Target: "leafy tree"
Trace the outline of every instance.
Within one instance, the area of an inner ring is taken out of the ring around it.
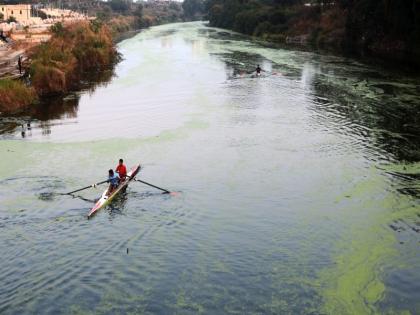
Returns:
[[[13,23],[11,22],[17,23],[17,21],[15,17],[14,16],[10,16],[7,20],[6,22],[9,23]]]
[[[135,10],[134,9],[133,15],[139,18],[141,18],[143,15],[143,5],[140,3],[138,3]]]
[[[110,6],[113,11],[121,12],[122,13],[127,12],[130,8],[130,4],[128,1],[122,0],[112,0],[110,1],[109,2]]]
[[[376,51],[392,56],[394,52],[403,53],[419,65],[420,55],[420,0],[278,0],[206,0],[203,6],[211,25],[234,30],[251,35],[266,36],[273,38],[283,39],[288,36],[305,35],[310,35],[315,43],[328,43],[346,47],[358,51],[363,50]],[[189,9],[186,3],[184,9],[187,13]],[[310,6],[303,5],[309,2]]]
[[[112,11],[110,7],[108,6],[104,6],[102,10],[97,12],[97,14],[96,15],[99,20],[105,21],[109,20],[112,14]]]
[[[254,10],[246,10],[248,11],[243,11],[237,14],[235,18],[235,22],[234,29],[237,31],[247,34],[252,35],[259,24],[265,22],[263,21],[267,21],[267,16],[264,11],[259,10],[255,12]]]
[[[180,4],[174,1],[173,1],[169,3],[169,8],[172,10],[179,11],[181,7],[182,6],[178,5]]]
[[[53,25],[52,25],[50,29],[52,33],[56,35],[57,36],[63,36],[65,32],[65,30],[63,24],[60,22],[58,22]]]
[[[196,14],[200,14],[203,12],[204,6],[202,1],[200,0],[184,0],[183,4],[182,2],[182,7],[184,11],[185,16],[189,18],[193,18]]]

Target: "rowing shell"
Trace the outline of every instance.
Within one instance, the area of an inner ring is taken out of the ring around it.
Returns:
[[[118,193],[126,188],[131,180],[133,180],[140,170],[140,165],[138,165],[134,167],[127,173],[127,176],[125,180],[113,191],[111,195],[107,196],[108,189],[105,190],[100,198],[95,205],[90,211],[88,215],[88,219],[91,217],[98,211],[102,208],[109,204],[112,200]]]

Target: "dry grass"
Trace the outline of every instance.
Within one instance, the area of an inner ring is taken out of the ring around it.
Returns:
[[[11,80],[0,80],[0,112],[12,112],[29,105],[33,103],[37,100],[37,97],[34,89],[26,86],[21,81]]]
[[[64,28],[61,24],[53,26],[51,30],[53,34],[49,41],[33,48],[28,52],[32,61],[30,67],[30,73],[32,81],[32,87],[28,87],[20,81],[6,80],[0,80],[0,111],[7,112],[12,112],[29,105],[35,102],[39,96],[47,95],[62,94],[78,84],[80,80],[86,73],[107,67],[116,60],[117,54],[113,42],[111,32],[108,27],[97,22],[79,22],[68,26]]]
[[[68,26],[64,28],[58,24],[53,30],[54,34],[49,41],[35,48],[31,54],[32,63],[30,69],[33,85],[39,95],[43,95],[60,94],[69,90],[78,82],[85,72],[94,71],[106,67],[113,63],[117,55],[112,39],[111,32],[106,26],[93,22],[80,22]]]
[[[135,17],[133,16],[116,16],[112,18],[106,23],[108,24],[112,34],[114,36],[124,32],[130,31],[131,29],[135,29],[137,21]]]

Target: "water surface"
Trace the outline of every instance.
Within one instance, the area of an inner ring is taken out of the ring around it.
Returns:
[[[333,314],[420,313],[420,214],[419,210],[420,130],[420,79],[341,57],[272,47],[224,30],[209,28],[199,22],[154,27],[120,43],[118,48],[124,59],[99,85],[15,117],[1,117],[0,164],[0,313],[9,314],[126,314]],[[86,215],[103,188],[87,190],[76,197],[51,195],[75,189],[102,180],[121,156],[129,167],[139,162],[144,165],[140,178],[180,193],[175,196],[163,195],[153,188],[135,183],[111,205],[88,221]],[[266,71],[261,78],[249,74],[258,63]]]

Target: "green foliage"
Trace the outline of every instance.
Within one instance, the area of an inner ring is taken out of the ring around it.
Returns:
[[[35,8],[31,9],[33,10],[33,15],[38,17],[42,19],[43,20],[47,19],[48,18],[47,14],[40,10]]]
[[[179,5],[175,2],[173,1],[169,3],[169,8],[172,10],[179,10]]]
[[[260,22],[262,22],[263,17],[259,14],[254,14],[256,13],[252,10],[246,10],[248,11],[243,11],[239,13],[235,16],[235,20],[234,29],[243,33],[247,34],[252,35],[255,29]]]
[[[184,11],[184,15],[188,18],[193,18],[198,14],[202,14],[204,9],[204,5],[202,1],[203,0],[184,0],[183,4],[182,2],[182,7]]]
[[[110,6],[113,11],[117,11],[118,12],[123,13],[127,12],[130,8],[130,2],[125,0],[112,0],[110,1],[109,2]]]
[[[11,22],[17,23],[17,21],[15,17],[14,16],[10,16],[7,20],[6,22],[9,23],[13,23]]]
[[[269,34],[273,32],[273,26],[269,21],[265,21],[258,24],[254,31],[254,35],[257,36],[264,36],[265,34]]]
[[[112,14],[112,11],[110,7],[108,6],[104,6],[100,12],[99,10],[96,14],[97,19],[103,21],[107,21],[111,18]]]
[[[52,25],[50,29],[53,34],[57,36],[63,36],[65,31],[64,28],[63,24],[60,22],[58,22],[53,25]]]
[[[92,20],[90,24],[90,26],[91,30],[95,33],[99,33],[99,32],[103,26],[103,22],[100,20]]]
[[[138,3],[135,10],[134,9],[133,15],[137,17],[137,18],[141,18],[143,15],[143,5],[140,3]]]
[[[420,54],[420,49],[418,44],[420,39],[420,2],[417,0],[392,0],[376,1],[370,0],[346,1],[340,0],[340,5],[348,10],[348,14],[346,26],[346,39],[349,47],[353,47],[384,52],[391,49],[395,52],[411,52],[414,54]]]
[[[337,46],[345,46],[357,49],[366,49],[370,51],[381,51],[388,54],[396,51],[413,54],[413,56],[420,56],[420,0],[340,0],[334,1],[324,0],[206,0],[204,8],[211,26],[226,28],[251,35],[282,39],[289,37],[305,35],[311,42],[319,44],[327,43]],[[184,10],[188,11],[187,1],[184,6]],[[307,2],[311,6],[304,6]]]
[[[209,0],[206,6],[210,7],[210,11],[208,13],[209,20],[211,25],[219,27],[232,29],[234,27],[236,15],[241,12],[245,8],[241,4],[239,0],[226,0],[222,1],[218,0]]]

